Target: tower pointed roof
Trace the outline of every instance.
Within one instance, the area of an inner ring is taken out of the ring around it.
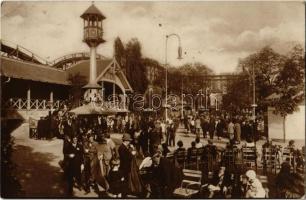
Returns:
[[[88,17],[94,17],[92,16],[98,17],[98,18],[103,20],[104,19],[106,18],[97,7],[93,4],[81,15],[81,18],[85,18],[84,19]]]

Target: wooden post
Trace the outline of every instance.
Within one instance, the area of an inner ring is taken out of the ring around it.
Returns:
[[[113,104],[114,108],[116,103],[115,102],[115,86],[116,86],[114,82],[113,85]]]
[[[27,93],[27,110],[30,110],[31,108],[30,102],[31,100],[31,92],[30,88],[28,88]]]
[[[126,94],[124,90],[123,93],[123,109],[126,110]]]
[[[18,101],[18,110],[22,109],[21,103],[22,101],[23,100],[19,98]]]
[[[51,91],[50,94],[50,109],[53,109],[53,100],[54,102],[53,97],[53,91]]]
[[[101,93],[102,103],[104,102],[104,89],[105,91],[104,86],[104,81],[101,81],[102,90],[101,91],[102,95]]]

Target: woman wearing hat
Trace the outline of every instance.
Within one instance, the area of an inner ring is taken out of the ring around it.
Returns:
[[[253,170],[248,170],[246,173],[247,181],[248,179],[246,194],[245,198],[264,198],[266,197],[266,193],[263,187],[261,182],[257,179],[256,174],[257,173]]]
[[[120,168],[118,168],[122,171],[125,181],[126,188],[128,188],[128,191],[126,190],[122,192],[122,197],[125,197],[127,193],[139,194],[141,193],[143,189],[141,180],[139,174],[138,167],[136,163],[136,157],[135,159],[136,152],[132,145],[130,145],[130,144],[132,140],[131,136],[128,134],[123,134],[122,141],[122,143],[119,147],[118,151],[120,159]]]
[[[108,144],[107,143],[104,137],[104,135],[99,135],[97,138],[96,150],[97,152],[94,163],[95,163],[93,169],[93,173],[92,175],[97,184],[103,188],[103,190],[107,191],[109,189],[109,185],[106,179],[106,175],[107,176],[110,169],[110,161],[112,158],[112,151]]]

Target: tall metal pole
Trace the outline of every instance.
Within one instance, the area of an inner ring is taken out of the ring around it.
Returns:
[[[166,92],[165,102],[166,100],[165,105],[165,119],[167,122],[168,118],[168,114],[167,105],[168,107],[167,100],[168,91],[167,86],[168,88],[167,82],[167,78],[168,80],[167,75],[167,46],[168,38],[170,38],[172,36],[176,36],[178,40],[179,44],[178,51],[178,59],[182,59],[181,54],[182,54],[181,41],[180,36],[178,34],[172,33],[173,34],[166,35],[166,39],[165,44],[166,42],[165,49],[165,68],[166,74],[165,81],[166,87],[165,94]]]
[[[252,74],[253,90],[253,109],[252,111],[253,125],[252,127],[254,140],[255,147],[256,149],[256,136],[255,138],[256,130],[255,124],[256,122],[256,95],[255,97],[256,93],[255,80],[255,74],[254,63],[252,66]]]
[[[165,78],[165,96],[166,94],[165,99],[165,119],[166,123],[168,119],[167,102],[167,45],[168,37],[170,36],[166,35],[166,39],[165,52],[165,69],[166,73]]]
[[[207,88],[206,86],[205,95],[205,108],[207,111]]]
[[[252,117],[255,124],[256,114],[256,98],[255,94],[256,96],[255,85],[255,74],[254,65],[252,65],[252,79],[253,85],[252,83],[253,87],[253,108]]]
[[[184,112],[183,108],[184,110],[183,104],[184,100],[183,102],[183,80],[182,78],[182,82],[181,85],[182,83],[181,92],[181,118],[183,118]]]

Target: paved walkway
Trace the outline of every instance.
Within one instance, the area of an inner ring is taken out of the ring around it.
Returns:
[[[63,157],[62,151],[63,141],[58,139],[55,139],[51,141],[30,139],[28,133],[29,128],[27,123],[24,123],[11,134],[15,138],[14,143],[14,148],[12,156],[13,161],[17,164],[16,174],[21,184],[27,198],[43,198],[49,197],[58,198],[65,197],[65,193],[66,183],[63,177],[63,172],[58,163]],[[74,190],[75,196],[78,197],[98,197],[98,195],[93,192],[86,195],[85,196],[84,191]]]
[[[14,150],[12,156],[13,161],[17,164],[16,174],[25,192],[25,197],[31,198],[48,197],[65,197],[65,182],[63,178],[63,170],[59,167],[58,162],[63,159],[62,151],[63,141],[58,139],[55,139],[51,141],[30,139],[29,136],[29,128],[27,123],[24,123],[11,134],[15,139]],[[181,128],[177,131],[176,141],[181,140],[183,141],[186,148],[190,147],[190,143],[195,140],[195,135],[189,134],[187,137]],[[84,191],[74,190],[75,196],[78,197],[99,197],[96,193],[92,192],[85,195]],[[214,139],[214,143],[219,147],[225,147],[228,140],[224,139],[220,140]],[[122,134],[117,134],[115,133],[110,135],[118,145],[121,142]],[[260,147],[264,143],[263,139],[257,142],[257,146]],[[207,139],[201,138],[201,143],[207,144]],[[297,142],[297,147],[301,147],[304,142]],[[174,150],[175,147],[170,147],[170,150]],[[284,146],[284,143],[277,143]]]

